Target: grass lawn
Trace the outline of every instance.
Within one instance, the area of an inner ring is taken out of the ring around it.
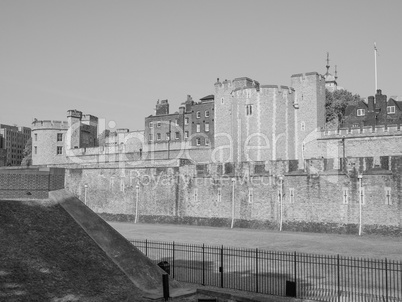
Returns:
[[[142,301],[135,298],[139,296],[139,292],[125,275],[106,255],[58,204],[52,204],[47,201],[9,201],[1,200],[0,205],[0,301],[50,301],[54,302],[79,301],[91,302],[106,301]]]
[[[313,233],[297,232],[284,232],[264,230],[242,229],[238,228],[234,229],[180,225],[146,224],[140,224],[113,222],[108,223],[128,239],[146,239],[154,241],[174,241],[178,243],[206,244],[211,245],[266,249],[266,250],[310,253],[330,255],[338,254],[345,256],[383,259],[385,258],[402,261],[402,238],[396,237],[364,236]]]

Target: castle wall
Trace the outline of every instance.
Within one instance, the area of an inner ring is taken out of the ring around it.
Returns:
[[[359,182],[355,172],[363,172],[362,186],[364,191],[362,210],[363,233],[368,233],[402,235],[402,220],[401,177],[402,157],[388,157],[387,161],[380,159],[382,167],[389,170],[375,168],[373,158],[361,158],[349,159],[347,166],[347,174],[333,171],[334,163],[326,159],[310,160],[307,164],[307,173],[299,172],[298,161],[281,161],[269,162],[265,169],[261,169],[261,163],[237,163],[186,165],[159,167],[128,168],[120,169],[116,165],[105,167],[100,166],[66,170],[66,187],[83,198],[85,184],[87,184],[87,204],[94,210],[108,219],[127,220],[134,220],[138,184],[139,196],[138,205],[139,221],[148,222],[161,222],[208,225],[229,227],[231,222],[232,204],[234,197],[235,227],[244,227],[278,229],[281,215],[280,190],[280,181],[277,175],[284,175],[282,211],[284,230],[301,231],[315,231],[356,234],[358,230],[359,214]],[[234,196],[232,179],[234,179]],[[343,198],[346,191],[347,199]]]
[[[374,127],[369,126],[358,128],[353,128],[325,131],[318,132],[314,140],[306,140],[305,149],[305,158],[342,158],[345,152],[345,157],[379,157],[385,154],[394,156],[401,155],[402,149],[402,132],[399,126],[395,125],[391,125],[386,128],[383,125]]]

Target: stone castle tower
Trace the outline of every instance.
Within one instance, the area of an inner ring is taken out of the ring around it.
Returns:
[[[294,123],[293,127],[295,128],[295,149],[296,159],[304,160],[305,146],[307,142],[316,138],[317,136],[317,132],[320,128],[325,126],[325,80],[322,76],[315,72],[310,72],[303,74],[296,74],[291,76],[291,85],[295,91],[295,102],[296,106]]]
[[[291,77],[292,87],[273,85],[261,85],[256,81],[246,77],[237,78],[232,81],[226,80],[222,82],[218,80],[215,84],[215,148],[212,160],[221,162],[232,161],[238,162],[245,161],[262,161],[284,159],[303,159],[303,140],[318,127],[324,126],[325,120],[325,81],[317,72],[302,74],[296,74]]]

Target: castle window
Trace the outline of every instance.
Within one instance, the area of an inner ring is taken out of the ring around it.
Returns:
[[[385,189],[385,204],[388,205],[392,205],[391,194],[391,189],[392,188],[388,187],[383,188]]]
[[[253,105],[246,105],[246,114],[247,116],[251,116],[252,114]]]
[[[157,124],[158,129],[161,125],[161,122],[159,120],[157,123]]]
[[[196,145],[199,146],[201,145],[201,138],[196,138]]]
[[[221,100],[221,104],[224,104],[224,98],[222,96]]]
[[[395,114],[395,106],[387,106],[387,114]]]
[[[253,203],[253,188],[249,188],[248,195],[248,203]]]
[[[345,188],[342,188],[343,204],[348,204],[349,196],[349,189],[347,187],[343,187]]]
[[[209,110],[205,111],[205,117],[209,117],[210,115],[209,111],[207,111]]]
[[[198,200],[198,189],[194,189],[193,198],[194,202],[197,202]]]
[[[61,155],[62,153],[62,146],[57,146],[57,155]]]
[[[201,113],[202,112],[198,111],[196,113],[196,118],[200,118],[201,117]]]
[[[184,124],[187,125],[189,124],[189,118],[185,118]]]
[[[209,132],[210,128],[208,127],[210,126],[209,123],[206,123],[205,126],[205,132]]]
[[[185,138],[187,139],[189,136],[189,131],[185,131]]]
[[[289,201],[290,203],[294,203],[295,201],[295,199],[294,188],[289,188]]]
[[[62,141],[62,133],[57,133],[57,141]]]
[[[205,145],[208,146],[209,146],[209,139],[207,138],[205,138]]]
[[[157,133],[157,140],[161,140],[161,133]]]
[[[37,154],[37,146],[35,146],[34,149],[34,154]]]
[[[357,109],[357,116],[364,116],[365,114],[365,109]]]
[[[176,140],[180,139],[180,133],[178,132],[175,133],[175,138]]]
[[[149,134],[149,141],[153,141],[153,134]]]
[[[149,122],[149,128],[153,128],[153,123],[151,122]]]
[[[305,123],[303,120],[301,123],[301,131],[305,131]]]
[[[166,133],[166,140],[170,140],[170,133]]]
[[[199,133],[201,128],[200,124],[197,124],[196,127],[196,132]]]
[[[37,134],[34,134],[34,138],[36,142],[37,140]]]
[[[218,188],[217,197],[217,201],[220,202],[221,202],[222,198],[222,188]]]

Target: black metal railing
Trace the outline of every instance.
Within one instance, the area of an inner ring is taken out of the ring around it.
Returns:
[[[156,263],[166,261],[170,263],[170,271],[173,278],[180,281],[280,296],[293,296],[297,298],[336,302],[346,301],[369,302],[393,302],[402,301],[402,261],[396,261],[347,257],[336,255],[325,255],[270,251],[257,249],[233,248],[218,246],[188,244],[142,240],[135,240],[130,242]]]

